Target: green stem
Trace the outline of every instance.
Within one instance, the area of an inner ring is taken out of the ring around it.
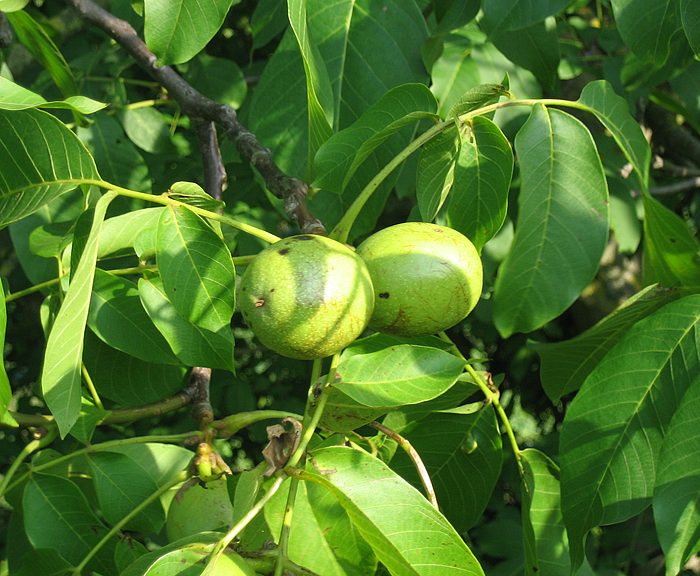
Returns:
[[[125,516],[111,528],[103,538],[98,542],[75,568],[73,573],[77,576],[80,576],[87,565],[98,552],[105,545],[132,519],[136,516],[149,505],[170,489],[186,480],[189,474],[183,471],[178,474],[175,478],[161,487],[136,506]]]
[[[217,560],[228,546],[257,515],[274,495],[279,489],[286,478],[284,475],[279,475],[275,480],[266,493],[251,508],[231,529],[215,546],[210,555],[202,575],[203,576],[211,575],[215,564]]]
[[[81,363],[81,370],[83,378],[95,404],[100,410],[105,410],[102,402],[87,369],[84,363]]]
[[[84,447],[69,454],[64,455],[48,462],[31,467],[31,469],[10,485],[7,489],[11,490],[26,479],[33,473],[40,472],[64,463],[80,456],[95,452],[107,451],[113,448],[127,445],[147,443],[151,442],[172,443],[178,443],[192,438],[201,436],[201,431],[193,431],[189,432],[169,435],[157,435],[118,439]]]
[[[437,135],[455,126],[454,120],[450,119],[439,123],[427,130],[410,143],[381,170],[370,181],[355,199],[329,236],[341,242],[346,242],[351,228],[363,207],[383,181],[403,162],[414,152]],[[594,112],[590,108],[576,101],[556,99],[519,99],[499,102],[465,113],[458,118],[462,122],[466,122],[474,117],[490,113],[503,108],[518,106],[532,106],[536,104],[542,104],[546,106],[561,106],[575,108],[590,112]]]
[[[167,99],[148,99],[150,100],[145,100],[131,103],[124,106],[124,109],[129,110],[134,110],[144,108],[155,107],[161,105],[178,106],[177,102],[173,100]]]
[[[0,496],[4,495],[13,477],[26,458],[36,451],[50,444],[56,437],[58,433],[58,429],[54,427],[47,431],[43,437],[32,440],[26,445],[22,449],[10,466],[7,472],[0,483]]]
[[[81,185],[92,185],[115,192],[122,196],[128,197],[166,206],[182,206],[201,216],[211,220],[218,221],[249,234],[269,243],[274,243],[280,240],[279,237],[266,231],[240,221],[228,216],[213,212],[175,200],[163,194],[159,195],[154,195],[130,190],[111,183],[96,179],[67,179],[60,182]]]

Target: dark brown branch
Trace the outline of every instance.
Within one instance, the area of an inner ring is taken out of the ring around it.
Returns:
[[[211,100],[196,90],[169,66],[158,66],[156,57],[147,47],[130,24],[114,16],[91,0],[65,0],[69,5],[73,6],[84,20],[95,25],[104,31],[125,49],[143,69],[159,82],[180,105],[183,112],[189,116],[217,123],[235,144],[243,159],[249,162],[261,175],[270,191],[276,196],[285,200],[286,211],[303,232],[325,234],[325,229],[319,220],[310,213],[306,204],[308,186],[305,182],[284,173],[274,161],[270,150],[261,145],[253,133],[240,123],[234,109]]]
[[[209,195],[218,200],[222,200],[222,194],[227,185],[227,176],[220,151],[215,123],[203,120],[195,120],[195,128],[200,144],[202,155],[204,178],[204,186],[205,190]]]
[[[647,124],[652,131],[652,143],[657,147],[663,148],[665,157],[669,157],[679,164],[683,164],[689,161],[700,167],[700,140],[682,126],[676,123],[674,115],[657,105],[649,103],[645,112],[645,119]]]
[[[10,46],[13,40],[13,32],[8,20],[4,13],[0,12],[0,49]]]
[[[192,410],[192,416],[200,425],[202,429],[206,428],[214,419],[213,409],[210,402],[209,389],[212,369],[203,367],[195,367],[191,369],[190,378],[190,385],[194,390],[194,400]]]
[[[670,184],[655,186],[650,188],[650,194],[657,196],[670,195],[682,192],[684,192],[700,188],[700,176],[693,178]]]
[[[661,170],[675,176],[686,177],[700,176],[700,169],[675,164],[659,156],[655,156],[653,163],[653,169]]]

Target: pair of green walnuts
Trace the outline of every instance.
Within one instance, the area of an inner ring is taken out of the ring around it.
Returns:
[[[379,332],[408,337],[437,333],[460,322],[475,306],[481,294],[483,274],[479,254],[469,239],[451,228],[424,222],[408,222],[386,228],[367,238],[355,251],[332,239],[316,235],[299,235],[285,238],[263,250],[250,264],[242,277],[239,294],[240,309],[248,325],[264,345],[284,356],[307,360],[330,356],[353,342],[367,326]]]

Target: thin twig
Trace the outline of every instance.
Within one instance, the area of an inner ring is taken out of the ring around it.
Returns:
[[[305,182],[284,173],[275,162],[270,151],[259,143],[255,135],[239,122],[236,112],[232,107],[213,101],[196,90],[169,66],[159,66],[156,58],[129,23],[114,16],[91,0],[65,0],[69,5],[73,6],[84,20],[93,24],[103,30],[127,51],[141,67],[167,90],[170,96],[180,104],[183,113],[195,118],[216,122],[233,141],[242,157],[260,173],[270,191],[276,196],[285,200],[285,210],[304,232],[324,234],[325,230],[321,222],[310,213],[306,204],[308,186]]]
[[[659,196],[670,195],[682,192],[686,192],[695,189],[700,188],[700,176],[670,184],[651,187],[650,189],[650,193],[655,196]]]
[[[194,391],[194,400],[192,408],[192,418],[200,424],[200,428],[205,429],[214,419],[213,409],[210,400],[209,389],[212,370],[206,367],[195,367],[191,369],[190,378],[190,385]]]
[[[200,144],[200,148],[202,156],[204,179],[204,189],[209,195],[218,200],[222,199],[223,192],[226,188],[227,184],[227,174],[223,162],[219,145],[216,128],[216,123],[197,119],[195,122],[195,128]]]
[[[437,499],[428,471],[419,454],[407,439],[391,429],[376,421],[372,421],[369,425],[383,433],[395,441],[406,453],[413,463],[417,471],[422,484],[426,493],[426,497],[436,510],[439,510]]]
[[[700,169],[687,166],[678,165],[658,155],[654,157],[653,168],[658,170],[662,170],[676,176],[685,177],[700,176]]]
[[[13,32],[5,13],[0,12],[0,49],[8,47],[12,44],[14,37]]]

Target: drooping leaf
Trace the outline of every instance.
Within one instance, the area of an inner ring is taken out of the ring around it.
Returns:
[[[144,32],[147,45],[158,57],[162,64],[179,64],[189,60],[202,50],[219,30],[234,0],[144,0]]]
[[[562,396],[578,390],[588,376],[602,359],[635,323],[652,314],[661,307],[678,298],[688,295],[688,291],[676,288],[670,289],[653,285],[642,290],[594,326],[570,340],[553,343],[530,342],[530,346],[541,356],[540,376],[543,388],[553,403],[558,401]]]
[[[162,214],[158,224],[156,239],[156,258],[166,295],[180,315],[194,324],[215,332],[229,325],[234,309],[234,296],[235,274],[231,255],[223,241],[204,220],[185,207],[167,207]]]
[[[12,392],[7,374],[5,370],[4,361],[4,352],[5,334],[7,322],[7,315],[4,288],[0,282],[0,352],[3,352],[0,355],[0,422],[14,423],[12,417],[7,414],[7,410],[12,397]]]
[[[354,355],[340,363],[336,375],[340,379],[332,385],[361,404],[371,407],[385,407],[419,403],[436,397],[452,386],[464,369],[464,361],[449,353],[435,348],[410,345],[397,345],[383,350],[367,354]]]
[[[543,21],[549,16],[553,16],[564,10],[573,0],[539,0],[534,2],[530,0],[483,0],[483,20],[482,24],[491,35],[501,31],[510,31],[522,29]]]
[[[303,479],[316,483],[333,494],[344,509],[357,530],[372,548],[377,557],[392,574],[412,576],[484,575],[480,565],[462,539],[445,518],[417,491],[379,460],[366,453],[343,447],[328,447],[311,452],[313,464],[303,474]]]
[[[691,295],[666,305],[651,316],[635,324],[603,359],[588,377],[569,407],[561,432],[560,444],[562,511],[569,538],[573,570],[582,563],[584,539],[589,530],[597,525],[621,522],[638,513],[650,503],[663,440],[674,413],[678,410],[684,393],[700,371],[700,295]]]
[[[303,62],[306,81],[308,124],[308,147],[307,166],[311,166],[316,153],[320,146],[332,135],[333,115],[332,89],[326,68],[317,46],[311,39],[307,19],[307,0],[288,0],[288,18],[298,44]]]
[[[461,95],[455,103],[451,106],[447,115],[447,119],[451,119],[486,106],[495,102],[502,96],[510,95],[506,84],[500,84],[486,83],[469,89]]]
[[[180,364],[167,342],[156,328],[141,304],[137,287],[135,283],[125,278],[116,276],[104,270],[96,269],[93,284],[88,321],[88,325],[94,333],[110,346],[144,361],[160,364]]]
[[[468,237],[478,250],[499,231],[505,219],[507,211],[508,194],[513,170],[513,155],[510,144],[496,124],[484,117],[476,117],[471,120],[471,133],[463,139],[454,177],[455,181],[447,209],[448,224]]]
[[[526,123],[517,134],[515,145],[520,167],[522,183],[519,198],[518,220],[511,250],[499,269],[495,284],[494,303],[494,323],[504,338],[515,332],[528,332],[540,327],[566,310],[595,275],[608,236],[608,214],[607,187],[603,169],[593,139],[584,125],[573,117],[559,110],[550,110],[538,104]]]
[[[34,473],[28,481],[24,491],[23,502],[24,524],[27,535],[34,548],[53,549],[73,565],[77,565],[105,535],[107,531],[95,514],[79,488],[70,480],[56,476]],[[109,567],[100,554],[91,565],[99,567],[98,571],[109,572]]]
[[[423,221],[430,222],[434,219],[445,201],[453,186],[455,175],[455,167],[460,149],[460,139],[456,129],[450,129],[443,132],[428,142],[422,147],[418,161],[416,189],[417,204]]]
[[[106,220],[102,226],[98,251],[98,258],[126,253],[131,253],[135,251],[136,238],[145,230],[155,229],[165,207],[156,207],[132,211]]]
[[[404,434],[423,460],[435,490],[438,503],[444,515],[459,532],[464,532],[472,527],[481,517],[491,497],[501,471],[502,455],[502,443],[494,411],[488,407],[473,414],[460,414],[433,412]],[[399,450],[390,463],[391,467],[420,491],[421,483],[413,463],[403,451]]]
[[[596,115],[600,122],[608,129],[637,174],[643,187],[648,186],[649,167],[651,156],[650,146],[639,125],[632,117],[626,100],[615,93],[611,85],[606,80],[597,80],[586,85],[577,101],[587,107],[588,111]]]
[[[110,202],[116,197],[115,193],[110,192],[101,197],[95,207],[89,235],[79,262],[72,276],[71,282],[48,338],[41,380],[42,394],[56,421],[62,437],[68,433],[78,417],[80,410],[82,354],[83,350],[83,336],[87,320],[97,255],[100,229]]]
[[[59,120],[47,113],[36,110],[6,111],[0,110],[0,131],[3,135],[0,145],[0,151],[9,161],[0,162],[0,227],[25,217],[60,195],[76,187],[76,180],[98,178],[97,170],[91,157],[80,141]]]
[[[106,104],[81,96],[71,96],[62,101],[55,101],[49,102],[41,96],[6,78],[0,76],[0,109],[9,110],[21,110],[29,108],[63,108],[76,111],[85,114],[90,114],[106,107]]]
[[[165,294],[161,283],[152,280],[140,279],[138,291],[142,303],[152,321],[169,344],[180,361],[187,366],[203,366],[234,371],[233,356],[234,339],[230,328],[226,325],[216,333],[191,323],[178,315],[174,307]]]
[[[644,280],[647,284],[657,282],[665,286],[700,286],[700,244],[683,220],[677,215],[649,195],[645,195],[643,201],[645,210],[644,223],[644,243],[643,264]]]
[[[45,30],[28,12],[23,10],[6,14],[18,39],[27,50],[41,63],[63,95],[67,97],[76,95],[78,92],[75,80],[70,67],[59,49]]]
[[[611,2],[617,28],[624,42],[637,57],[644,61],[658,65],[662,64],[668,59],[670,52],[670,39],[680,26],[677,0],[613,0]]]
[[[191,206],[197,207],[214,212],[222,210],[224,206],[224,202],[217,200],[204,191],[202,187],[195,183],[191,182],[175,182],[169,188],[167,193],[168,197]]]
[[[101,114],[94,117],[88,126],[78,128],[78,135],[90,151],[103,179],[111,183],[133,190],[144,192],[151,192],[151,183],[148,166],[139,152],[126,136],[120,124],[111,116],[105,114]]]
[[[161,400],[183,388],[185,370],[181,366],[158,364],[143,361],[123,353],[106,345],[89,330],[85,336],[85,346],[83,358],[88,371],[100,395],[113,401],[122,406],[138,406]]]
[[[666,576],[672,576],[681,572],[683,567],[690,557],[700,549],[700,376],[696,375],[695,379],[683,397],[678,410],[672,418],[661,448],[655,482],[653,505],[656,527],[660,542],[666,556]]]
[[[680,14],[682,25],[691,47],[696,57],[700,57],[700,5],[692,0],[681,0],[680,10]]]

